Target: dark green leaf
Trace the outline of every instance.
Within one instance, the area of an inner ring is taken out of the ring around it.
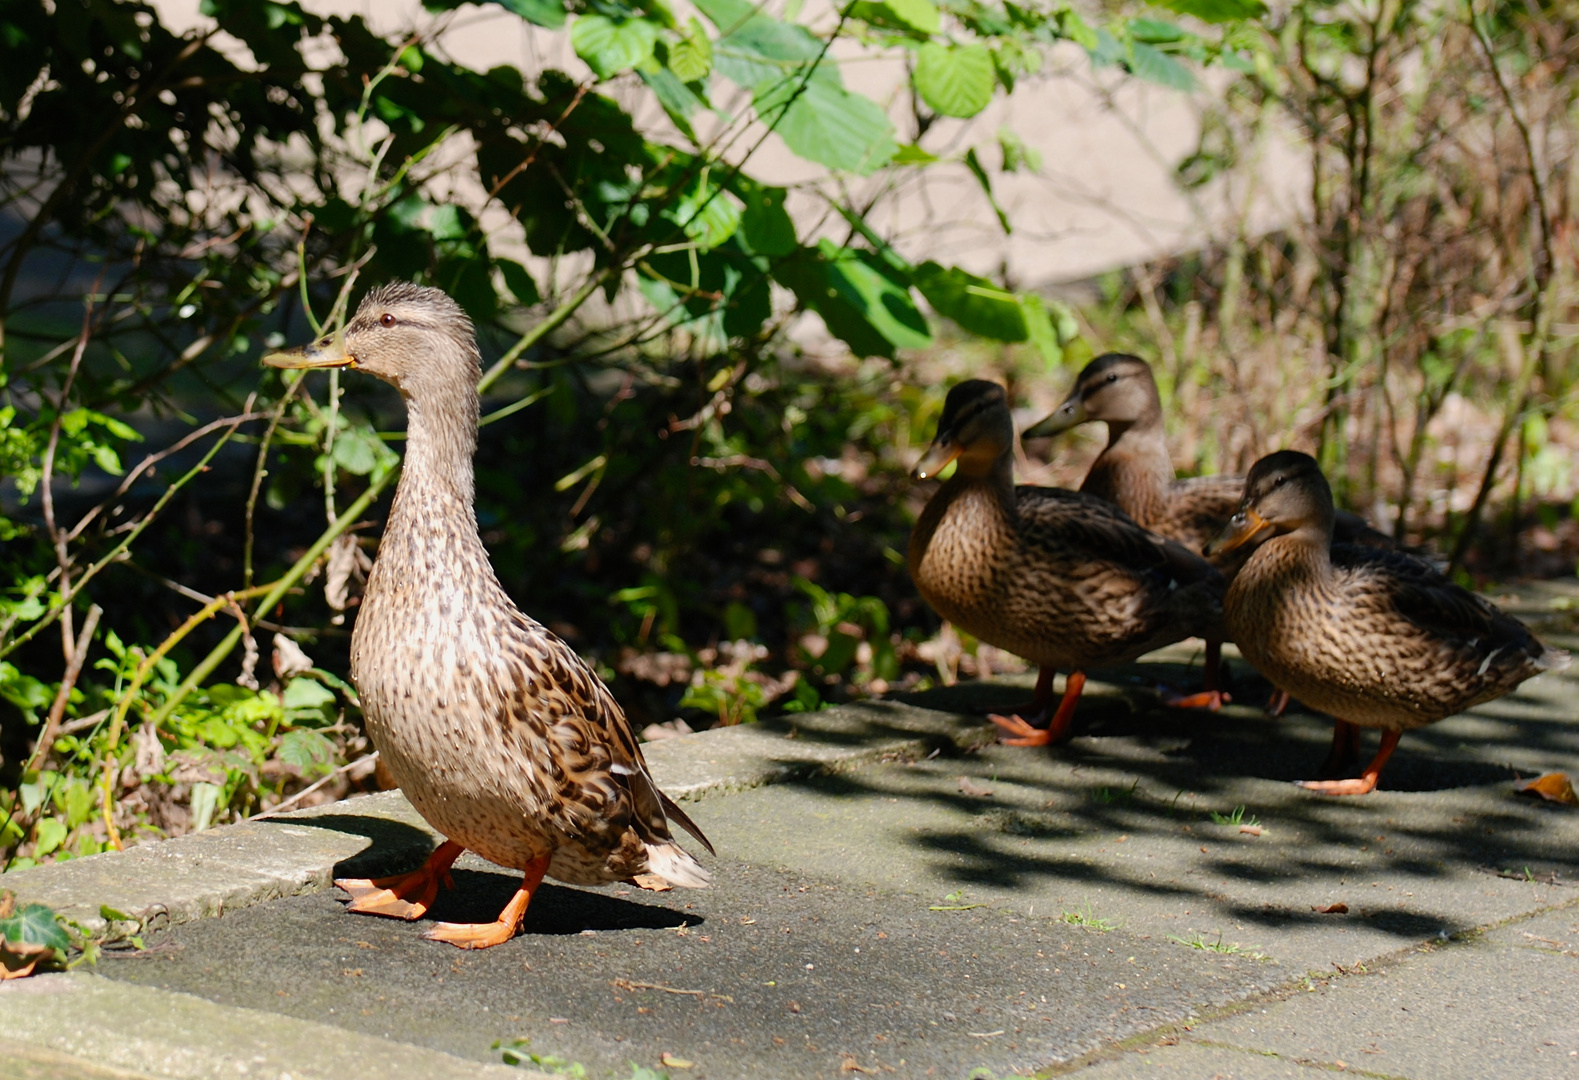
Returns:
[[[752,187],[742,193],[745,208],[741,221],[741,236],[745,246],[753,254],[769,256],[782,256],[788,254],[796,248],[796,234],[793,222],[784,208],[786,193],[783,188]]]
[[[53,910],[41,903],[32,903],[25,906],[8,917],[0,919],[0,938],[16,943],[52,948],[63,954],[70,948],[70,940]]]
[[[511,260],[497,259],[494,264],[500,271],[508,288],[521,306],[531,306],[541,302],[541,295],[534,280],[524,265]]]

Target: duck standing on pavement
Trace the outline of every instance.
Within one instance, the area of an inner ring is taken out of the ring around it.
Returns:
[[[704,887],[710,876],[670,835],[670,819],[712,850],[702,833],[654,784],[623,711],[593,671],[564,642],[515,606],[495,577],[475,519],[473,468],[479,407],[480,358],[471,321],[453,299],[437,289],[396,282],[368,294],[343,332],[264,360],[283,368],[353,368],[377,376],[399,389],[410,415],[404,469],[353,631],[350,665],[369,735],[407,798],[445,840],[416,872],[383,879],[336,881],[352,896],[351,911],[407,919],[421,918],[464,849],[524,874],[521,886],[495,923],[436,925],[423,936],[467,948],[485,948],[511,939],[544,875],[574,884],[603,884],[648,874],[680,887]]]
[[[986,380],[969,380],[950,389],[935,438],[912,474],[919,480],[934,477],[952,461],[957,471],[930,498],[910,537],[907,565],[921,595],[943,617],[979,639],[1025,658],[1040,668],[1031,717],[993,716],[1014,745],[1045,745],[1065,735],[1089,667],[1127,663],[1149,651],[1194,635],[1220,634],[1222,578],[1201,556],[1143,529],[1109,502],[1073,491],[1014,485],[1012,476],[1013,424],[1004,388]],[[1053,678],[1058,670],[1069,671],[1062,700],[1049,720]]]
[[[1336,719],[1333,745],[1324,772],[1336,772],[1357,749],[1360,726],[1383,731],[1378,753],[1358,778],[1300,781],[1302,787],[1332,795],[1369,794],[1404,731],[1425,726],[1507,693],[1540,672],[1567,667],[1570,654],[1543,645],[1521,622],[1447,579],[1430,564],[1400,551],[1351,545],[1333,546],[1334,508],[1329,485],[1313,457],[1294,451],[1281,451],[1258,460],[1247,476],[1241,504],[1212,549],[1227,552],[1248,549],[1251,553],[1229,585],[1223,604],[1226,628],[1248,660],[1281,689]]]
[[[1142,526],[1200,553],[1220,533],[1237,508],[1244,490],[1243,477],[1224,475],[1177,479],[1167,444],[1162,403],[1152,368],[1145,360],[1129,354],[1107,353],[1092,360],[1079,374],[1066,400],[1055,411],[1022,433],[1022,440],[1056,435],[1088,422],[1105,422],[1109,441],[1090,467],[1079,490],[1114,503]],[[1206,689],[1201,693],[1167,699],[1172,706],[1217,709],[1227,698],[1219,689],[1221,641],[1206,639]],[[1394,547],[1388,538],[1370,528],[1360,516],[1338,510],[1336,542]],[[1227,577],[1231,578],[1243,558],[1238,553],[1219,553],[1209,560]]]

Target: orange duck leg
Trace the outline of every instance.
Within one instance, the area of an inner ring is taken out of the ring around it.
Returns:
[[[988,718],[1005,731],[999,740],[1006,745],[1025,747],[1046,746],[1061,740],[1066,736],[1077,703],[1086,681],[1085,674],[1075,671],[1068,676],[1063,696],[1050,721],[1042,727],[1052,695],[1051,690],[1054,673],[1053,668],[1042,668],[1039,674],[1036,695],[1031,706],[1036,710],[1028,721],[1017,715],[1008,716],[993,714]]]
[[[522,884],[503,910],[497,920],[491,923],[467,924],[439,922],[423,935],[424,939],[444,942],[466,949],[479,949],[491,947],[509,941],[519,930],[530,902],[541,883],[551,861],[551,855],[545,855],[529,864],[525,869]]]
[[[370,914],[413,921],[425,914],[436,896],[440,880],[453,889],[450,867],[465,850],[460,844],[447,840],[434,850],[421,868],[410,873],[375,879],[336,879],[334,884],[350,894],[351,901],[346,910],[360,914]]]
[[[1219,689],[1221,670],[1221,641],[1207,640],[1205,655],[1205,689],[1199,693],[1188,695],[1163,694],[1163,704],[1168,707],[1177,708],[1204,709],[1217,712],[1222,705],[1232,701],[1231,695]]]
[[[1388,731],[1383,734],[1378,752],[1359,778],[1341,780],[1297,781],[1297,785],[1305,789],[1328,795],[1362,795],[1371,793],[1375,788],[1381,771],[1398,744],[1401,734],[1397,731]]]

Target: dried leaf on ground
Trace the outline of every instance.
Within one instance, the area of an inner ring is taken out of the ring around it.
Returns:
[[[1521,794],[1532,794],[1546,800],[1567,805],[1579,805],[1579,794],[1576,794],[1572,781],[1567,774],[1560,772],[1552,772],[1527,780],[1515,781],[1514,790]]]
[[[960,791],[967,796],[984,798],[993,796],[992,789],[975,783],[968,777],[962,776],[958,778],[958,786]]]
[[[690,1060],[675,1056],[666,1051],[660,1055],[660,1063],[664,1066],[669,1068],[686,1069],[692,1068],[694,1063]]]
[[[1338,902],[1322,906],[1312,906],[1313,911],[1320,914],[1346,914],[1350,911],[1347,904],[1342,902]]]

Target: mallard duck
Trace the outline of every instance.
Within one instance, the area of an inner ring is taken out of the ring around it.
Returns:
[[[1176,479],[1166,439],[1161,400],[1150,364],[1137,356],[1110,352],[1094,359],[1080,373],[1068,397],[1054,412],[1023,432],[1021,440],[1056,435],[1086,422],[1106,422],[1108,443],[1091,465],[1079,490],[1112,502],[1144,527],[1200,553],[1220,532],[1237,509],[1244,489],[1244,478],[1225,475]],[[1174,706],[1217,709],[1228,697],[1217,690],[1221,642],[1207,640],[1205,692],[1167,699]],[[1392,546],[1392,542],[1354,514],[1338,511],[1338,542]],[[1227,577],[1231,578],[1242,558],[1221,552],[1209,560]],[[1275,698],[1271,712],[1278,713],[1287,701]]]
[[[521,886],[495,923],[437,924],[423,936],[467,948],[485,948],[511,939],[544,875],[573,884],[598,885],[649,874],[675,886],[704,887],[710,876],[669,833],[671,819],[712,851],[701,831],[654,784],[623,710],[593,671],[563,641],[517,608],[499,584],[479,535],[474,510],[473,462],[479,407],[480,359],[472,324],[459,305],[441,290],[396,282],[368,294],[343,332],[264,359],[272,367],[346,368],[368,372],[398,388],[409,417],[404,468],[356,621],[351,644],[351,675],[361,699],[368,734],[403,792],[424,819],[446,838],[419,871],[390,878],[338,880],[354,912],[415,920],[427,910],[451,865],[465,849],[524,874]]]
[[[1455,584],[1426,562],[1401,551],[1332,543],[1335,510],[1329,486],[1313,457],[1294,451],[1280,451],[1259,460],[1248,474],[1241,504],[1213,548],[1228,551],[1250,548],[1250,554],[1229,585],[1224,602],[1226,627],[1248,659],[1280,688],[1337,720],[1326,769],[1336,769],[1357,748],[1359,726],[1383,729],[1379,752],[1358,778],[1300,782],[1302,787],[1332,795],[1369,794],[1402,734],[1508,693],[1531,676],[1568,665],[1568,653],[1546,647],[1519,621]]]
[[[1090,667],[1115,665],[1195,634],[1219,633],[1221,577],[1203,558],[1142,528],[1109,502],[1076,492],[1012,484],[1013,423],[1003,387],[985,380],[969,380],[950,389],[935,438],[912,474],[919,480],[933,477],[952,461],[957,470],[928,501],[909,540],[908,567],[921,595],[941,616],[981,640],[1021,656],[1040,668],[1031,718],[994,716],[1013,745],[1044,745],[1064,736]],[[1070,671],[1062,698],[1050,721],[1046,718],[1056,670]]]

